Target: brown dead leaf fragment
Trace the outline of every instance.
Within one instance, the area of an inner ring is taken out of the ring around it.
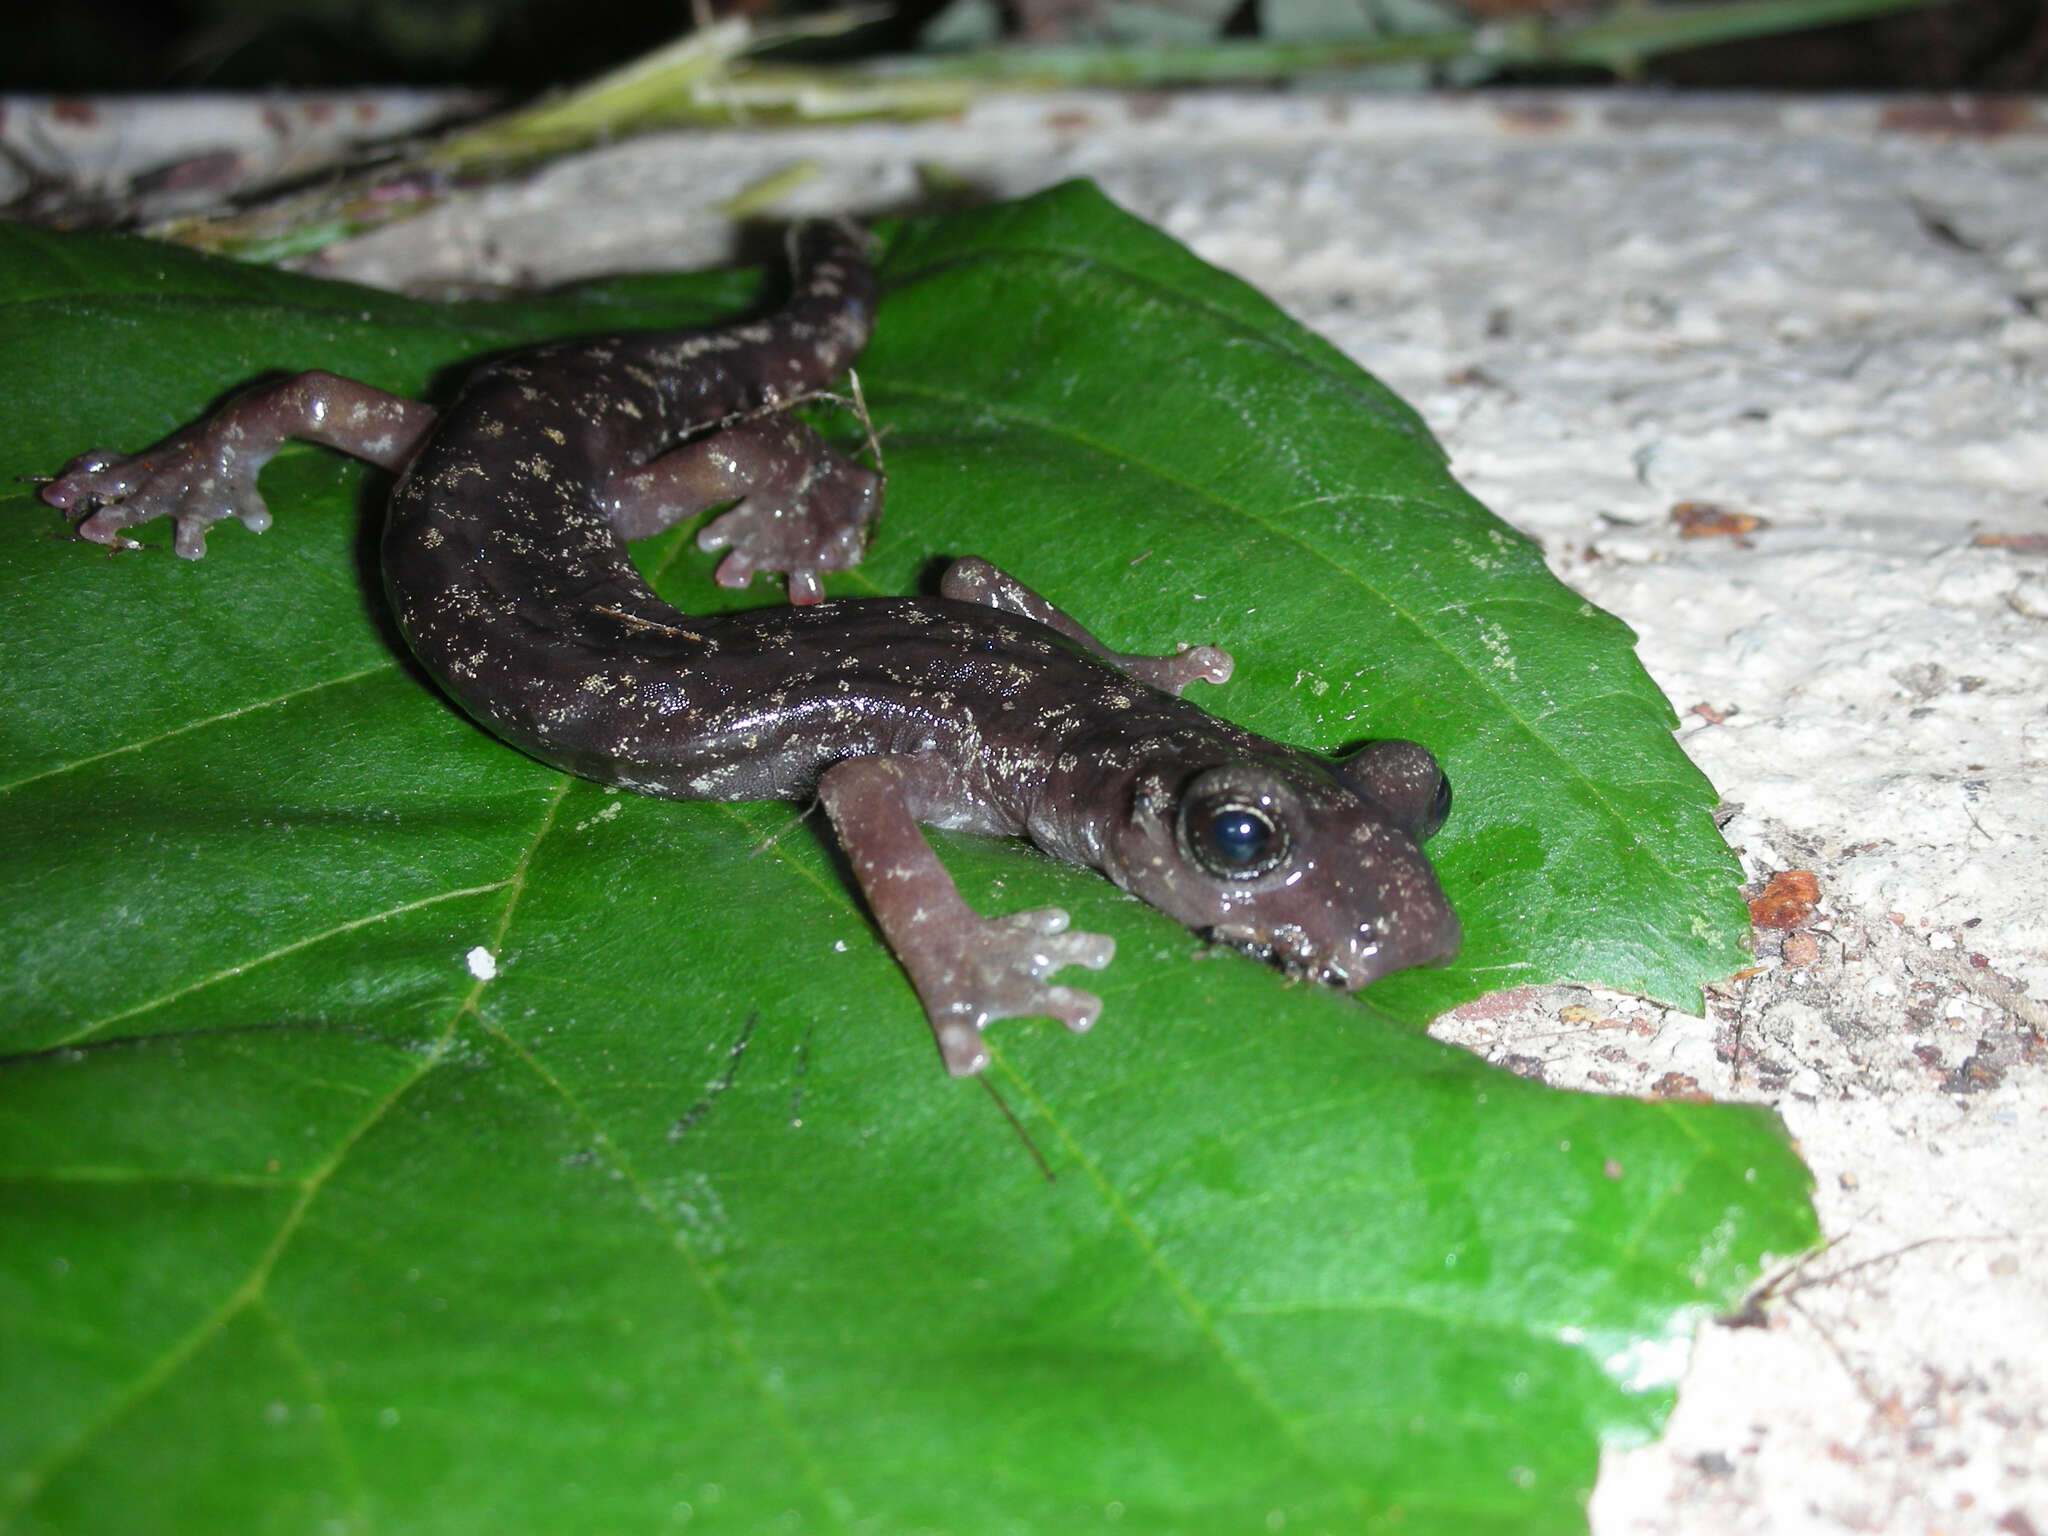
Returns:
[[[1486,1022],[1510,1017],[1539,1003],[1542,993],[1540,987],[1522,986],[1483,996],[1452,1010],[1455,1017],[1465,1022]]]
[[[1982,1054],[1971,1054],[1943,1077],[1942,1087],[1946,1093],[1961,1095],[1980,1093],[1996,1088],[2002,1084],[2004,1077],[2002,1068]]]
[[[2048,534],[1987,532],[1977,535],[1972,541],[1973,547],[1988,548],[2004,548],[2020,553],[2048,553]]]
[[[1773,875],[1762,892],[1749,902],[1752,924],[1761,928],[1788,930],[1798,927],[1812,916],[1819,898],[1818,882],[1812,871],[1794,870]]]
[[[1670,508],[1670,518],[1678,527],[1679,536],[1684,539],[1715,537],[1741,537],[1768,525],[1766,520],[1756,515],[1731,511],[1709,502],[1684,501]]]
[[[1650,1087],[1650,1097],[1657,1099],[1690,1102],[1712,1102],[1712,1096],[1701,1088],[1696,1078],[1677,1071],[1663,1073]]]
[[[2034,106],[2023,97],[1986,95],[1974,97],[1927,96],[1906,98],[1885,107],[1878,116],[1881,128],[1892,132],[1943,139],[1964,138],[1997,139],[2034,130],[2038,127]]]
[[[1495,108],[1496,120],[1511,131],[1536,133],[1563,129],[1570,125],[1571,115],[1558,105],[1537,101],[1506,103]],[[1499,0],[1476,0],[1471,8],[1479,14],[1489,16],[1520,10],[1535,10],[1536,6],[1523,3],[1503,3]]]

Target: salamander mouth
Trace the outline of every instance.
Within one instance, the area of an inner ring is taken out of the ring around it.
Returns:
[[[1315,941],[1301,929],[1289,925],[1263,937],[1246,930],[1216,926],[1203,933],[1203,938],[1279,968],[1290,981],[1306,980],[1348,991],[1363,985],[1367,978],[1354,976],[1334,957],[1320,953]]]

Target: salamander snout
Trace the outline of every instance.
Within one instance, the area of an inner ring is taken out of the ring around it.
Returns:
[[[1439,889],[1428,889],[1413,885],[1399,909],[1388,909],[1376,920],[1361,920],[1350,934],[1319,958],[1305,955],[1303,969],[1323,983],[1353,992],[1399,970],[1448,964],[1458,954],[1462,941],[1462,926]]]

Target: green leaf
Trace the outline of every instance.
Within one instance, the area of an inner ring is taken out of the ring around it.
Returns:
[[[378,478],[315,450],[288,449],[264,476],[277,527],[260,539],[223,525],[201,563],[85,547],[23,490],[2,508],[0,919],[13,962],[0,979],[0,1530],[24,1533],[286,1531],[1579,1531],[1601,1444],[1654,1432],[1695,1322],[1814,1234],[1803,1169],[1763,1110],[1560,1095],[1432,1043],[1411,1022],[1495,986],[1574,975],[1685,1002],[1740,958],[1735,872],[1624,629],[1551,580],[1534,549],[1460,492],[1414,413],[1334,350],[1085,186],[896,232],[881,324],[861,377],[889,458],[890,506],[870,561],[840,592],[909,590],[940,555],[987,554],[1127,649],[1213,639],[1240,660],[1218,710],[1305,746],[1408,733],[1446,758],[1459,804],[1433,851],[1469,936],[1457,967],[1384,982],[1364,1005],[1201,946],[1099,879],[1003,841],[938,839],[982,911],[1057,902],[1119,943],[1099,1027],[1079,1040],[1042,1021],[999,1024],[989,1092],[944,1078],[914,1000],[811,821],[790,807],[661,804],[563,779],[484,736],[430,690],[393,642],[373,568]],[[436,307],[117,239],[69,239],[0,226],[0,474],[47,474],[88,446],[140,447],[256,373],[317,365],[419,393],[464,359],[538,335],[731,314],[765,291],[748,275],[627,280],[532,304]],[[647,569],[686,608],[724,602],[684,531],[642,547]]]

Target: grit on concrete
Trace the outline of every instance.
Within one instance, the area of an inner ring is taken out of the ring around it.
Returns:
[[[1794,928],[1760,930],[1756,971],[1716,992],[1704,1022],[1613,994],[1561,987],[1485,1000],[1439,1022],[1437,1034],[1553,1085],[1617,1092],[1696,1090],[1776,1105],[1813,1166],[1829,1249],[1778,1280],[1747,1323],[1704,1328],[1665,1439],[1608,1457],[1592,1511],[1596,1532],[2048,1532],[2048,1053],[2048,868],[2048,107],[1581,96],[1438,99],[1082,95],[988,104],[949,124],[655,139],[600,152],[330,253],[320,270],[409,288],[711,263],[731,252],[719,203],[798,162],[817,171],[777,212],[916,207],[928,167],[1006,197],[1079,173],[1277,299],[1415,402],[1447,444],[1461,479],[1501,515],[1540,540],[1559,575],[1640,632],[1642,657],[1684,718],[1683,742],[1730,804],[1726,830],[1752,876],[1813,871],[1820,906]],[[1748,534],[1682,538],[1670,510],[1686,501],[1764,520]]]

